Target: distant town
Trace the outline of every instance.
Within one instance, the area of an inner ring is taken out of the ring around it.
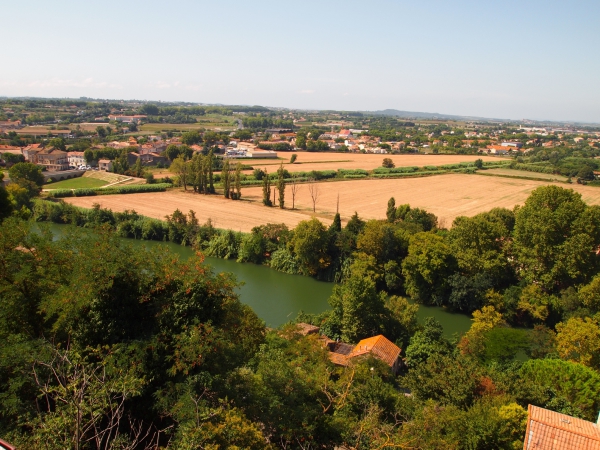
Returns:
[[[562,147],[582,151],[600,149],[600,126],[541,125],[526,121],[522,123],[489,121],[463,121],[426,118],[403,118],[372,113],[282,110],[262,107],[181,105],[177,104],[103,101],[40,99],[5,99],[0,101],[0,152],[4,165],[21,160],[38,164],[48,173],[72,170],[95,170],[125,172],[139,161],[144,166],[167,166],[179,153],[172,147],[183,147],[192,154],[206,152],[209,147],[224,158],[246,158],[250,159],[277,158],[277,152],[295,151],[386,154],[475,154],[526,157],[532,150]],[[114,165],[114,160],[123,157],[123,164]]]

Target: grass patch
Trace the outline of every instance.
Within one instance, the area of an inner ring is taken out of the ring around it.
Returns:
[[[483,173],[489,175],[493,175],[509,177],[521,178],[538,180],[542,180],[566,182],[568,178],[561,175],[533,172],[528,171],[511,169],[507,168],[495,168],[489,169],[478,173]]]
[[[109,183],[107,181],[93,178],[85,177],[79,177],[71,179],[59,181],[47,184],[44,187],[47,189],[68,189],[91,188],[95,188],[104,186]]]

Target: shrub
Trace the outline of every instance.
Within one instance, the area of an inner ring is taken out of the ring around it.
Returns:
[[[70,190],[64,189],[51,191],[48,195],[53,198],[59,198],[73,196],[79,197],[84,196],[106,195],[135,193],[152,192],[162,192],[173,186],[169,183],[157,183],[159,184],[131,185],[114,186],[107,188],[85,188]]]
[[[338,172],[339,173],[345,177],[347,175],[356,175],[367,176],[369,172],[363,169],[339,169]]]

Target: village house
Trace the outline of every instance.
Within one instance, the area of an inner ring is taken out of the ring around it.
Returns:
[[[509,147],[519,149],[524,145],[520,142],[509,141],[507,142],[503,142],[502,141],[501,146],[505,147]]]
[[[136,164],[138,159],[142,165],[154,165],[160,162],[164,164],[167,162],[167,158],[157,153],[153,152],[147,153],[129,152],[127,156],[128,165],[132,166]]]
[[[529,405],[528,410],[527,428],[525,435],[523,450],[600,450],[600,423],[595,423],[532,405]]]
[[[145,115],[110,115],[108,116],[109,120],[113,120],[118,121],[124,123],[138,123],[143,120],[147,118],[147,116]]]
[[[39,151],[36,156],[37,161],[36,164],[44,166],[47,171],[59,171],[68,170],[69,166],[67,152],[65,152],[51,147],[49,148],[45,148]]]
[[[99,170],[108,172],[111,171],[112,171],[113,167],[112,161],[111,161],[107,159],[100,159],[98,162],[98,164]]]
[[[328,356],[331,362],[340,366],[349,366],[355,361],[362,357],[371,356],[381,360],[389,366],[393,374],[397,375],[402,365],[402,361],[400,357],[401,349],[382,335],[375,336],[361,340],[358,344],[354,345],[333,340],[324,335],[319,337],[323,345],[329,352]],[[297,326],[298,332],[303,335],[319,334],[319,327],[304,323],[299,323]]]
[[[501,155],[505,155],[509,153],[512,149],[509,147],[504,146],[500,145],[489,145],[484,149],[483,150],[489,154]]]
[[[68,162],[70,166],[78,167],[82,165],[86,165],[87,164],[84,156],[84,152],[82,152],[73,151],[67,153]]]
[[[330,360],[336,365],[345,366],[349,365],[358,358],[366,356],[372,356],[386,363],[390,368],[393,374],[398,375],[402,362],[400,357],[401,349],[394,344],[382,335],[378,335],[373,337],[361,340],[357,345],[353,345],[334,341],[324,337],[324,343],[329,351]]]

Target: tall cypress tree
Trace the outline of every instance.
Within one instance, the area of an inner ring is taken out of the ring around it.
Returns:
[[[388,222],[392,223],[395,221],[396,217],[396,212],[395,201],[394,197],[391,197],[388,202],[386,214]]]

